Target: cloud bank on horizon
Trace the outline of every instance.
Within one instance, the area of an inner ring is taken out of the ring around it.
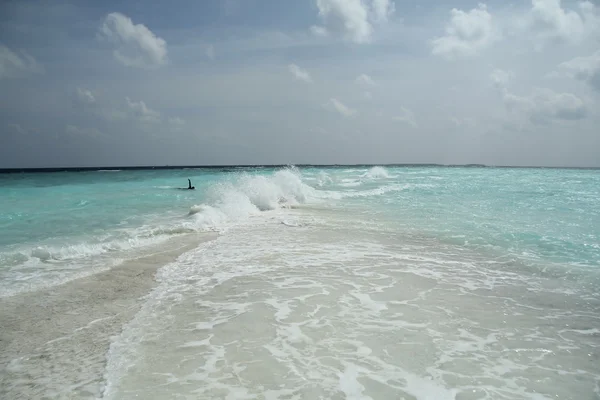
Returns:
[[[113,0],[101,3],[91,2],[25,0],[2,2],[0,10],[0,167],[214,164],[323,163],[473,163],[503,165],[600,166],[600,5],[592,1],[525,0],[510,4],[500,1],[450,3],[432,0],[412,5],[390,0],[232,0],[155,2],[150,6]]]

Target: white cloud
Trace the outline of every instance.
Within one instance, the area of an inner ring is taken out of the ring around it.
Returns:
[[[350,117],[356,114],[356,110],[350,108],[337,99],[333,98],[331,98],[328,103],[328,105],[331,105],[335,111],[336,111],[345,117]]]
[[[86,128],[74,125],[68,124],[65,129],[65,132],[68,134],[77,136],[96,137],[102,136],[101,132],[98,129],[94,128]]]
[[[539,45],[543,45],[546,41],[562,41],[574,43],[579,42],[589,35],[599,31],[600,16],[596,7],[588,1],[579,2],[579,11],[564,9],[560,0],[532,0],[532,8],[529,15],[528,24],[535,35]]]
[[[87,105],[94,104],[96,101],[95,97],[91,91],[89,90],[78,87],[77,90],[77,97],[78,101],[82,103]]]
[[[149,108],[147,106],[144,101],[137,102],[133,101],[128,97],[126,97],[127,104],[129,108],[131,115],[143,122],[152,123],[156,123],[160,121],[160,113]]]
[[[114,43],[117,47],[114,51],[114,57],[120,62],[126,66],[144,68],[152,68],[167,64],[167,45],[165,40],[157,36],[145,26],[142,24],[134,24],[130,18],[120,13],[112,13],[107,15],[100,30],[100,36]]]
[[[512,79],[513,74],[496,68],[490,75],[491,80],[502,95],[502,99],[507,110],[525,118],[534,124],[546,124],[554,120],[574,121],[586,118],[588,114],[588,110],[582,99],[571,93],[559,93],[547,88],[536,88],[529,96],[520,96],[510,92],[507,87],[509,80]]]
[[[360,0],[315,0],[319,11],[319,16],[331,30],[343,33],[347,39],[357,43],[365,43],[370,41],[372,33],[372,27],[368,20],[368,12],[364,3]]]
[[[561,0],[531,0],[531,8],[523,14],[512,13],[507,17],[497,19],[488,10],[486,4],[481,3],[476,7],[467,12],[452,8],[450,22],[446,25],[446,36],[434,38],[431,42],[433,54],[443,56],[450,59],[474,55],[489,47],[499,41],[513,35],[521,40],[530,40],[539,51],[549,42],[562,42],[574,44],[579,44],[588,38],[598,36],[600,32],[600,10],[592,3],[588,1],[577,1],[577,8],[571,9],[564,8]]]
[[[562,70],[568,75],[576,79],[586,82],[596,90],[600,91],[600,50],[599,50],[589,56],[584,56],[575,58],[567,62],[561,63],[558,68]]]
[[[549,89],[537,89],[529,96],[523,97],[507,92],[503,95],[503,100],[508,110],[521,113],[527,117],[533,124],[546,124],[554,120],[560,120],[573,121],[582,119],[586,117],[588,112],[584,102],[578,97],[570,93],[557,93]]]
[[[372,7],[375,21],[380,22],[387,22],[389,17],[395,12],[395,5],[393,1],[387,0],[373,0]]]
[[[79,87],[76,89],[76,97],[77,105],[83,105],[83,111],[86,111],[90,116],[94,115],[102,118],[112,123],[123,122],[140,122],[145,124],[145,128],[163,122],[174,128],[180,128],[187,124],[185,120],[179,117],[162,117],[161,113],[148,107],[145,101],[134,101],[129,97],[125,97],[125,104],[112,101],[107,102],[97,98],[92,91]],[[68,133],[75,133],[78,131],[72,127],[76,125],[69,125]],[[89,133],[91,132],[88,128],[85,132]],[[79,129],[80,134],[85,130]]]
[[[395,9],[394,3],[388,0],[315,0],[319,11],[318,15],[327,27],[312,26],[311,31],[315,34],[322,36],[329,31],[341,33],[346,39],[356,43],[367,43],[371,42],[374,29],[373,25],[387,22],[390,16],[394,13]]]
[[[400,112],[401,110],[401,114],[393,117],[393,120],[404,122],[416,128],[418,125],[415,118],[414,112],[404,107],[401,107]]]
[[[331,14],[321,20],[315,0],[299,4],[298,12],[310,14],[299,32],[297,22],[280,18],[278,6],[272,15],[282,23],[275,26],[253,19],[250,24],[229,29],[230,21],[217,21],[209,26],[182,26],[166,14],[160,26],[140,14],[127,14],[135,24],[143,23],[166,42],[170,67],[139,74],[114,59],[113,50],[139,45],[123,41],[115,26],[109,24],[113,37],[103,52],[93,51],[84,37],[47,36],[47,30],[62,31],[68,19],[53,22],[57,26],[34,28],[29,21],[26,29],[39,29],[23,49],[43,63],[49,62],[44,79],[0,80],[3,128],[16,143],[28,139],[15,134],[21,129],[7,126],[13,121],[29,131],[29,138],[44,134],[39,126],[66,134],[64,126],[98,128],[107,140],[124,149],[120,152],[89,153],[108,162],[150,160],[157,157],[154,145],[133,140],[152,132],[172,139],[159,155],[171,163],[189,152],[191,161],[200,154],[211,162],[343,161],[401,159],[447,161],[480,159],[492,163],[525,163],[552,164],[570,160],[570,164],[598,165],[598,136],[600,92],[591,90],[598,77],[598,43],[591,33],[590,17],[598,6],[577,6],[577,0],[562,1],[560,10],[577,12],[583,22],[582,41],[547,47],[541,51],[532,51],[532,43],[563,24],[529,25],[533,9],[531,0],[520,3],[439,3],[431,8],[395,1],[396,15],[377,13],[376,0],[360,0],[369,40],[378,45],[356,45],[353,37],[360,29]],[[79,160],[57,146],[53,155],[38,145],[28,162],[51,162],[59,158]],[[450,53],[433,54],[430,40],[449,35]],[[470,62],[446,63],[440,56],[477,54]],[[281,136],[295,144],[278,152],[267,146]],[[109,11],[100,13],[100,23],[88,19],[78,22],[99,32]],[[254,151],[231,150],[222,138],[230,138]],[[207,141],[210,136],[219,145],[190,146],[190,140]],[[522,134],[507,134],[505,126],[524,127]],[[6,42],[10,49],[26,62],[19,46]],[[491,30],[477,18],[490,14]],[[548,71],[559,71],[561,79],[546,79]],[[341,133],[357,139],[336,143]],[[309,133],[310,128],[322,127],[328,134]],[[485,44],[487,32],[500,41]],[[345,147],[334,153],[329,150],[339,143]],[[77,64],[77,75],[64,74]],[[322,139],[318,146],[304,135]],[[199,2],[196,14],[209,5]],[[351,2],[336,0],[342,8]],[[0,158],[0,162],[12,162],[3,154]],[[389,146],[371,145],[386,140]],[[343,43],[344,34],[354,43]],[[17,41],[18,30],[9,34]],[[129,155],[130,146],[139,150]],[[546,93],[533,88],[549,88]]]
[[[494,26],[492,15],[488,12],[485,4],[479,4],[478,7],[466,12],[456,9],[451,9],[451,18],[446,27],[446,35],[432,40],[432,54],[450,58],[454,58],[464,56],[471,56],[489,46],[499,38],[499,34]]]
[[[374,81],[369,75],[365,74],[361,74],[356,78],[356,82],[359,84],[367,86],[374,86],[376,85]]]
[[[14,52],[4,45],[0,45],[0,79],[7,78],[12,78],[28,74],[39,74],[44,73],[44,68],[30,55],[22,50],[21,55]]]
[[[311,83],[312,79],[309,73],[305,70],[294,64],[289,64],[288,67],[289,71],[293,74],[296,79],[309,83]]]
[[[319,26],[311,26],[311,28],[310,29],[312,34],[319,37],[325,37],[329,35],[329,33],[326,28]]]

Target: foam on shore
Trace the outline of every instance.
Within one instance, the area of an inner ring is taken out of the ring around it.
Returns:
[[[0,299],[0,319],[2,327],[0,331],[0,398],[75,398],[82,399],[99,397],[103,386],[102,380],[106,362],[106,356],[112,337],[120,333],[123,325],[137,313],[145,295],[155,286],[155,273],[158,268],[174,260],[182,254],[215,237],[215,234],[196,234],[171,240],[159,248],[153,254],[128,261],[111,270],[38,291],[24,293]]]

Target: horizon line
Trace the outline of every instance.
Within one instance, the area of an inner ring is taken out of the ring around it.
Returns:
[[[570,166],[519,165],[501,165],[472,163],[460,164],[418,163],[381,163],[329,164],[317,164],[290,163],[286,164],[239,164],[175,165],[141,165],[119,166],[89,166],[67,167],[22,167],[0,168],[0,174],[11,173],[54,172],[70,172],[130,170],[154,170],[158,169],[162,170],[177,169],[233,169],[256,168],[283,168],[287,167],[310,168],[333,168],[356,167],[415,167],[478,168],[508,168],[551,169],[582,169],[591,170],[600,169],[600,167]]]

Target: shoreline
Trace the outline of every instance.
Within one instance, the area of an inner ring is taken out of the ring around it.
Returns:
[[[172,239],[161,245],[160,250],[152,254],[129,260],[107,271],[66,282],[60,285],[32,292],[27,292],[0,299],[0,398],[20,399],[50,398],[99,398],[102,392],[106,357],[112,337],[119,334],[123,326],[135,316],[142,304],[142,298],[156,286],[155,274],[159,268],[175,260],[181,255],[217,237],[213,234],[205,235],[194,234]]]

